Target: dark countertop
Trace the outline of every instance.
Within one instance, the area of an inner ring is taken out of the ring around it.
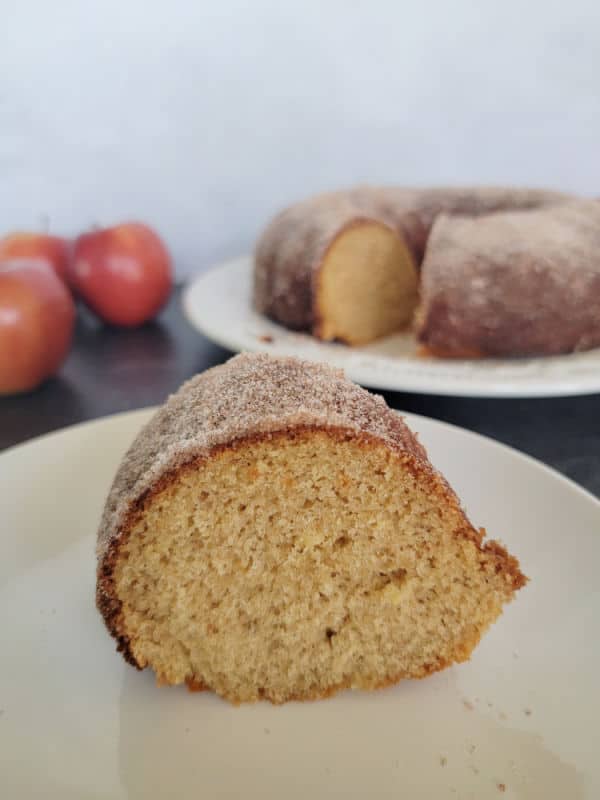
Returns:
[[[160,403],[188,377],[227,358],[229,353],[198,334],[185,320],[181,311],[178,290],[158,321],[136,330],[117,330],[105,327],[86,315],[80,314],[73,349],[60,374],[35,392],[24,395],[0,398],[0,449],[15,445],[35,436],[75,423],[115,413]],[[478,399],[386,392],[384,396],[391,407],[440,419],[484,434],[513,446],[548,463],[600,497],[600,395],[539,399]]]

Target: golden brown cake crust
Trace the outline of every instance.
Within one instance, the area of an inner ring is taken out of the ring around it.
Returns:
[[[326,366],[289,358],[274,358],[264,355],[241,355],[188,381],[156,414],[140,433],[126,454],[110,491],[98,535],[97,605],[126,660],[138,668],[121,621],[121,605],[114,586],[114,572],[120,549],[148,503],[187,470],[195,470],[208,459],[224,450],[242,448],[253,441],[299,438],[307,431],[319,430],[338,440],[351,438],[365,447],[380,446],[382,442],[404,462],[406,466],[437,493],[441,502],[460,510],[465,523],[458,535],[472,540],[494,562],[496,572],[502,572],[512,590],[518,589],[526,581],[516,560],[495,542],[483,543],[483,532],[475,530],[461,509],[456,495],[428,460],[425,451],[397,413],[389,409],[382,398],[371,394],[345,379],[342,372]],[[444,665],[431,665],[431,672]]]
[[[292,329],[309,331],[318,337],[320,324],[316,303],[317,276],[329,247],[344,230],[353,225],[368,220],[378,222],[395,231],[407,245],[417,265],[422,261],[428,236],[436,217],[443,213],[479,216],[501,210],[540,208],[566,202],[572,197],[562,193],[542,190],[496,187],[436,188],[427,189],[364,186],[342,191],[322,194],[297,203],[279,213],[266,228],[256,245],[253,302],[258,311]]]

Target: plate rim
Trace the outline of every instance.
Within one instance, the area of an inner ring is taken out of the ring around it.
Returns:
[[[600,367],[596,378],[586,377],[584,386],[580,378],[567,377],[559,382],[537,378],[517,384],[514,379],[486,381],[479,377],[476,382],[466,383],[462,388],[436,383],[435,378],[422,378],[406,375],[394,381],[387,381],[375,377],[370,379],[363,369],[354,369],[350,366],[335,362],[324,352],[321,361],[343,369],[350,378],[359,384],[383,391],[391,391],[442,396],[504,399],[502,398],[545,398],[594,395],[600,393]],[[204,281],[209,279],[215,273],[238,268],[243,264],[249,267],[253,262],[253,254],[247,253],[212,264],[201,272],[186,279],[183,286],[180,302],[185,318],[194,329],[216,344],[234,353],[245,352],[259,352],[274,353],[273,346],[249,337],[241,346],[238,338],[205,322],[198,314],[195,304],[195,297]],[[554,356],[538,356],[526,360],[543,363],[547,358],[568,358],[577,353]],[[294,335],[305,336],[318,347],[320,342],[307,334],[293,331]],[[273,320],[268,320],[269,324],[279,327],[284,335],[291,332]],[[511,363],[517,359],[498,359],[499,362]],[[445,368],[453,360],[442,361]],[[595,348],[600,353],[600,348]]]

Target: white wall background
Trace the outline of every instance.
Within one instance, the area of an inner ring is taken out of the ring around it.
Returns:
[[[266,218],[283,203],[315,191],[360,181],[409,183],[492,182],[544,185],[600,195],[600,0],[296,0],[97,0],[0,0],[0,229],[39,227],[47,216],[52,230],[72,235],[83,227],[135,217],[156,225],[173,251],[181,276],[248,249]]]

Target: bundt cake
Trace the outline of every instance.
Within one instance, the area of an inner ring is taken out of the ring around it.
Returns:
[[[253,302],[258,311],[292,329],[306,331],[323,340],[337,340],[353,345],[364,344],[411,324],[418,300],[418,269],[422,261],[431,227],[441,213],[479,216],[500,210],[540,208],[564,202],[570,197],[561,193],[537,190],[496,188],[438,189],[362,188],[319,195],[291,206],[276,216],[259,239],[255,255]]]
[[[430,234],[421,273],[421,297],[416,323],[417,338],[435,355],[471,357],[565,353],[600,346],[600,203],[589,199],[538,210],[498,213],[476,219],[442,215],[438,216]]]
[[[424,449],[402,421],[382,400],[346,380],[342,373],[325,366],[289,358],[243,354],[188,381],[154,416],[126,453],[108,497],[98,536],[97,605],[121,652],[134,667],[152,667],[160,684],[180,684],[209,689],[235,703],[265,698],[273,702],[324,697],[346,687],[372,689],[406,678],[419,678],[468,658],[481,636],[525,581],[517,560],[471,525],[451,488],[429,462]]]

